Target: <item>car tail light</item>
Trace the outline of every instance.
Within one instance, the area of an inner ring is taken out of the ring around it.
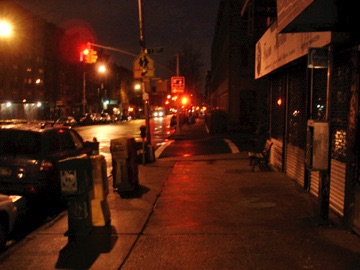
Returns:
[[[54,165],[51,161],[45,160],[43,161],[42,162],[40,167],[40,171],[50,171],[54,169]]]
[[[18,168],[16,172],[16,175],[18,179],[21,179],[25,177],[26,176],[26,172],[24,168]]]

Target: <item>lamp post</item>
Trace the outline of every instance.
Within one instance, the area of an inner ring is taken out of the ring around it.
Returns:
[[[139,38],[140,42],[141,52],[145,52],[146,50],[144,33],[143,28],[143,23],[142,4],[142,0],[138,0],[139,23]],[[144,100],[145,123],[146,127],[146,140],[149,146],[150,148],[151,146],[151,134],[150,130],[149,109],[149,99],[147,98],[143,98]],[[142,82],[143,96],[144,97],[149,94],[145,91],[146,84],[145,80],[147,80],[146,76],[143,76]]]
[[[83,74],[83,91],[82,95],[83,93],[82,102],[82,112],[84,116],[86,112],[86,72],[84,69]]]
[[[0,21],[0,38],[4,37],[5,38],[10,37],[12,34],[12,27],[8,22],[4,21]]]
[[[83,81],[82,102],[82,112],[85,116],[86,110],[86,78],[86,74],[87,72],[84,66],[83,77]],[[106,71],[106,66],[104,65],[100,65],[98,68],[98,72],[101,73],[105,73]]]

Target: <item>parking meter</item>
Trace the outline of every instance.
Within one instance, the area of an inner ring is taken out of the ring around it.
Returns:
[[[146,126],[142,125],[141,127],[140,125],[140,133],[142,139],[143,137],[143,140],[146,136]]]
[[[142,164],[145,165],[145,140],[144,142],[146,135],[146,126],[142,125],[140,128],[140,132],[142,133],[140,133],[142,140]]]

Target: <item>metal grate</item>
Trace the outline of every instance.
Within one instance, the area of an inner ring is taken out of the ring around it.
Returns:
[[[274,76],[270,82],[271,92],[271,137],[279,140],[283,140],[284,121],[285,103],[285,89],[283,76]]]
[[[351,87],[351,72],[350,67],[348,64],[351,56],[349,51],[342,52],[344,53],[334,55],[333,84],[332,82],[331,97],[330,117],[331,121],[331,136],[332,144],[331,157],[339,161],[346,162],[346,134],[348,125],[348,121]]]
[[[307,84],[306,67],[302,64],[300,64],[295,66],[289,70],[288,88],[288,143],[301,149],[305,149],[306,141],[306,135],[307,115],[306,111],[307,97]]]

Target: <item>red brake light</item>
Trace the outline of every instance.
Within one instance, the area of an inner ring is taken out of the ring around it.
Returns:
[[[45,160],[43,161],[42,162],[40,167],[40,171],[50,171],[54,169],[54,165],[51,161]]]

